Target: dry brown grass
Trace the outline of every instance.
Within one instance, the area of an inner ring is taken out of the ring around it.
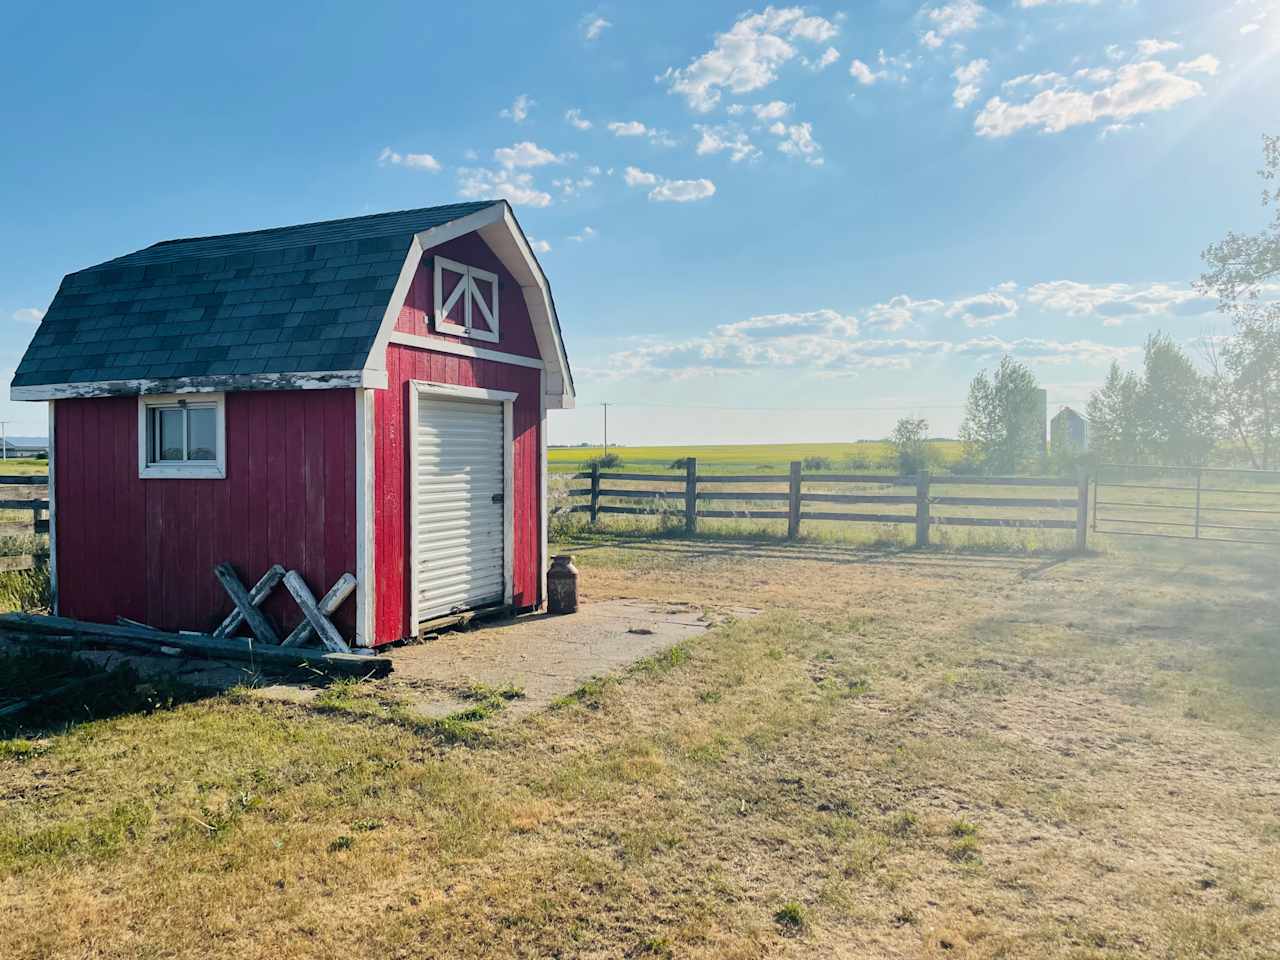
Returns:
[[[347,709],[328,712],[234,696],[96,723],[0,749],[0,950],[5,957],[1011,957],[1272,957],[1280,953],[1280,779],[1277,556],[1176,544],[1079,560],[674,541],[594,544],[578,554],[588,598],[642,596],[764,611],[522,722],[495,716],[463,743],[375,703],[360,717],[360,691],[342,691]]]

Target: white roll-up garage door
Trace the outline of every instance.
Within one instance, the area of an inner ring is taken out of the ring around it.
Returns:
[[[504,531],[504,403],[423,395],[418,395],[414,442],[414,557],[417,618],[418,622],[504,601]]]

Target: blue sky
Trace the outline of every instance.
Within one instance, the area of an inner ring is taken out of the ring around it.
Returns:
[[[925,415],[938,435],[955,433],[968,380],[1006,350],[1030,362],[1055,403],[1082,404],[1113,358],[1132,365],[1147,334],[1163,328],[1187,343],[1226,326],[1191,289],[1202,249],[1229,229],[1254,230],[1262,221],[1257,178],[1263,132],[1280,132],[1280,3],[1275,0],[886,0],[773,7],[717,3],[319,3],[297,4],[26,4],[8,12],[0,61],[0,368],[10,375],[63,274],[166,238],[226,232],[497,195],[510,198],[552,281],[578,383],[580,410],[552,415],[552,442],[598,439],[601,401],[609,401],[612,439],[628,443],[841,440],[883,436],[899,415]],[[44,433],[44,406],[3,402],[10,433]]]

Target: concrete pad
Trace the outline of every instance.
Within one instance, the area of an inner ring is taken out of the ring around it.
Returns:
[[[508,704],[506,714],[524,715],[540,709],[594,678],[621,671],[641,659],[701,634],[718,622],[695,606],[639,600],[615,600],[582,605],[576,614],[561,616],[536,614],[467,630],[441,634],[437,639],[392,650],[393,673],[381,683],[416,710],[430,716],[445,716],[469,705],[458,693],[477,683],[496,688],[508,684],[523,689],[525,696]]]

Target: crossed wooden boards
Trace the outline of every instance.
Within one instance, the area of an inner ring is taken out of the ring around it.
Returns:
[[[328,651],[350,653],[350,648],[329,618],[355,589],[357,580],[351,573],[344,573],[318,602],[299,573],[275,563],[250,590],[246,590],[231,564],[223,562],[214,568],[214,573],[234,603],[234,608],[211,635],[222,640],[230,637],[243,621],[260,642],[287,647],[305,644],[314,632]],[[282,641],[259,607],[282,581],[304,615],[303,619]]]

